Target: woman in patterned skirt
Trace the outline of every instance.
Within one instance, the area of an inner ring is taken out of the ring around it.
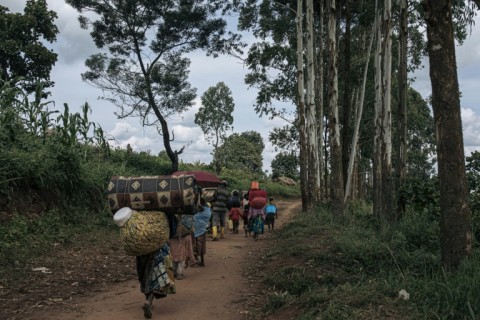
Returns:
[[[172,258],[170,254],[170,248],[167,242],[161,249],[159,249],[152,253],[136,257],[136,261],[137,273],[141,291],[146,296],[146,303],[143,305],[144,317],[148,319],[152,317],[152,312],[153,298],[157,299],[165,297],[169,294],[176,294],[175,283],[172,267]]]

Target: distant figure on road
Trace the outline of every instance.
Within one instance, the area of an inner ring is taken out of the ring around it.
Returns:
[[[242,216],[242,213],[240,208],[238,207],[232,207],[229,212],[229,217],[232,221],[233,223],[233,228],[232,233],[234,234],[238,234],[239,225],[239,221]]]
[[[275,221],[278,216],[277,214],[278,212],[277,206],[273,203],[273,197],[269,197],[269,203],[264,209],[264,211],[266,215],[265,221],[268,227],[268,231],[270,232],[274,230],[274,225]]]
[[[221,239],[225,238],[225,226],[227,210],[227,203],[229,194],[226,188],[227,187],[227,183],[224,179],[219,185],[215,193],[214,197],[212,201],[213,205],[212,212],[212,241],[218,241],[217,234],[218,227],[220,227],[220,237]]]
[[[243,197],[242,201],[243,211],[242,215],[244,232],[245,232],[245,237],[249,237],[251,234],[250,230],[249,229],[249,203],[248,199],[249,199],[248,195],[248,191]]]

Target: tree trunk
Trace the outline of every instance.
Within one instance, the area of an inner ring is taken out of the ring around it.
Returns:
[[[400,0],[400,7],[399,58],[398,85],[398,105],[397,109],[398,113],[398,117],[397,152],[396,175],[396,192],[397,196],[396,215],[396,220],[398,220],[405,215],[405,199],[398,194],[405,182],[406,176],[407,150],[407,90],[408,86],[407,59],[408,22],[407,0]]]
[[[353,177],[353,170],[357,152],[358,140],[360,125],[363,112],[364,99],[365,95],[366,86],[368,70],[372,46],[373,46],[374,32],[376,28],[374,24],[366,56],[367,57],[364,70],[362,85],[360,92],[360,96],[357,102],[358,108],[353,136],[349,162],[348,163],[348,169],[347,173],[345,191],[344,202],[346,203],[352,191],[351,184]]]
[[[308,175],[308,168],[307,157],[308,153],[305,125],[305,105],[304,84],[303,61],[303,28],[302,24],[303,22],[303,0],[297,0],[297,59],[298,105],[299,128],[300,146],[300,183],[302,202],[302,211],[307,211],[308,205],[308,191],[307,187]]]
[[[306,16],[307,26],[307,93],[307,113],[308,147],[308,184],[309,198],[307,206],[308,210],[313,210],[319,200],[316,197],[317,193],[317,181],[319,174],[318,143],[317,136],[316,117],[315,94],[315,75],[314,52],[314,48],[313,17],[313,0],[306,0],[306,4],[307,12]]]
[[[323,178],[323,171],[325,159],[323,150],[324,146],[324,106],[323,108],[324,100],[323,88],[324,84],[324,67],[323,69],[324,57],[324,1],[322,0],[319,3],[319,29],[317,33],[317,41],[316,39],[317,47],[316,54],[317,58],[316,69],[316,80],[315,84],[317,105],[316,113],[318,145],[318,163],[319,167],[318,172],[318,192],[317,199],[322,202],[326,199],[325,182]]]
[[[471,214],[468,201],[468,192],[466,178],[459,90],[457,72],[451,8],[452,4],[450,0],[423,0],[427,25],[427,33],[430,70],[430,77],[432,85],[432,103],[436,132],[439,183],[440,187],[440,207],[441,211],[440,228],[440,236],[442,260],[443,265],[449,269],[458,267],[461,261],[471,254],[472,237],[471,232]]]
[[[337,63],[338,55],[336,35],[336,0],[329,0],[328,13],[329,13],[328,24],[328,56],[329,54],[328,65],[329,69],[328,74],[329,117],[329,135],[331,155],[330,168],[331,166],[332,214],[338,219],[343,218],[344,204],[344,189],[342,173],[342,153],[340,137],[338,102],[338,74]]]
[[[351,61],[350,46],[351,38],[350,34],[351,24],[350,0],[345,0],[345,25],[344,48],[343,52],[344,56],[344,74],[343,107],[342,139],[342,158],[343,178],[347,179],[347,174],[349,159],[350,141],[350,133],[351,101],[351,91],[352,91],[350,83],[351,73],[351,66],[350,68]],[[346,185],[346,181],[344,181],[344,188]]]
[[[382,70],[381,66],[382,58],[382,38],[381,31],[382,11],[383,5],[379,5],[377,0],[375,20],[376,30],[376,46],[374,60],[374,64],[375,74],[374,78],[375,86],[375,97],[374,124],[375,128],[374,145],[373,170],[373,186],[372,190],[373,194],[372,196],[373,200],[373,215],[381,226],[383,223],[382,204],[382,188],[381,184],[382,180],[381,159],[381,146],[382,122],[383,119],[381,103],[382,104],[382,89],[381,84]]]
[[[376,65],[375,82],[376,86],[375,113],[375,123],[376,127],[375,142],[374,173],[374,214],[383,230],[386,220],[390,219],[393,212],[393,194],[392,171],[391,155],[392,151],[391,132],[391,63],[392,59],[391,50],[391,34],[392,30],[391,19],[391,0],[380,0],[380,6],[378,6],[376,18],[380,28],[377,31]]]
[[[386,218],[391,221],[394,217],[393,194],[392,156],[392,120],[391,97],[392,62],[392,31],[391,0],[385,0],[385,6],[383,14],[382,29],[384,51],[382,69],[382,95],[383,101],[382,106],[383,110],[382,151],[382,204],[383,212]]]
[[[171,168],[171,173],[178,171],[179,162],[178,155],[183,152],[184,146],[179,151],[175,151],[171,148],[170,141],[170,136],[167,122],[160,112],[160,111],[156,105],[151,90],[148,90],[150,104],[161,125],[162,133],[163,140],[165,149],[170,160],[172,165]]]

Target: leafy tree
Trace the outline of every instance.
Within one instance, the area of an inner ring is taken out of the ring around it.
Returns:
[[[275,178],[282,176],[285,176],[295,180],[298,180],[300,172],[299,171],[299,160],[296,154],[292,152],[290,153],[282,152],[277,154],[271,163],[272,173],[272,177]]]
[[[299,138],[298,137],[298,131],[295,126],[288,125],[281,128],[277,127],[272,130],[269,135],[269,140],[274,146],[276,151],[279,149],[284,151],[291,150],[297,154],[299,149],[298,142]]]
[[[215,154],[219,144],[225,137],[226,131],[232,129],[233,119],[234,103],[231,91],[224,82],[219,82],[217,85],[209,88],[204,93],[201,98],[202,104],[195,116],[195,124],[199,125],[206,137],[207,141],[211,141],[213,144],[213,153]],[[220,169],[220,168],[216,166],[218,174]]]
[[[262,153],[265,147],[263,140],[263,139],[259,133],[255,131],[246,131],[239,134],[243,137],[248,141],[249,141],[254,145],[256,149],[259,154],[263,154]]]
[[[287,117],[289,111],[285,108],[274,105],[275,101],[288,102],[296,102],[296,35],[295,31],[296,9],[296,2],[282,0],[280,1],[247,1],[241,6],[238,29],[252,31],[259,41],[252,44],[249,50],[246,62],[250,72],[245,78],[246,84],[259,90],[254,107],[256,112],[261,115],[265,114],[271,117]]]
[[[480,192],[480,152],[476,151],[475,151],[471,153],[471,155],[466,157],[466,164],[467,176],[470,190],[476,192]]]
[[[418,177],[421,179],[426,179],[432,176],[435,172],[435,130],[433,120],[433,116],[427,102],[421,97],[420,93],[410,88],[408,91],[408,108],[409,129],[407,157],[407,175]]]
[[[221,146],[219,146],[214,156],[222,168],[246,170],[247,172],[256,173],[262,173],[262,163],[263,159],[262,154],[264,147],[263,141],[256,138],[261,137],[259,133],[252,131],[248,131],[241,134],[234,133],[226,138]]]
[[[82,28],[92,27],[91,35],[97,47],[108,49],[108,53],[94,54],[85,63],[90,70],[82,75],[83,80],[102,89],[105,94],[104,98],[114,103],[121,111],[116,115],[121,118],[132,116],[140,117],[143,126],[155,126],[163,138],[164,147],[172,164],[172,171],[178,171],[178,155],[183,152],[184,146],[179,150],[172,150],[170,143],[175,137],[170,135],[167,119],[172,115],[182,113],[190,107],[196,94],[188,82],[188,74],[189,60],[182,55],[197,49],[205,50],[208,55],[216,56],[220,53],[227,53],[240,50],[239,36],[231,33],[226,34],[226,20],[216,17],[216,13],[225,13],[229,7],[227,1],[147,0],[87,0],[65,0],[81,13],[86,12],[94,12],[100,18],[93,22],[83,15],[79,18]]]
[[[1,27],[0,38],[0,64],[1,68],[0,75],[1,79],[6,81],[15,80],[28,93],[33,93],[39,81],[44,88],[52,87],[55,83],[50,80],[50,73],[53,66],[57,60],[57,54],[45,47],[42,40],[53,44],[59,31],[54,22],[58,15],[54,11],[48,10],[46,0],[28,0],[24,9],[24,13],[10,13],[8,7],[0,6],[0,23]]]

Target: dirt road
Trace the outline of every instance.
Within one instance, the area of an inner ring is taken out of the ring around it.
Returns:
[[[189,319],[210,319],[235,320],[252,318],[245,303],[253,287],[252,280],[248,281],[242,274],[242,270],[250,265],[249,257],[255,251],[268,245],[272,235],[267,232],[256,241],[245,237],[242,229],[238,235],[227,232],[226,239],[214,242],[209,237],[207,244],[206,267],[189,267],[184,273],[185,279],[176,281],[177,293],[162,299],[154,301],[153,315],[152,319],[184,320]],[[96,320],[127,320],[144,319],[142,308],[144,298],[139,289],[138,281],[132,280],[112,285],[109,290],[75,301],[71,301],[61,310],[47,310],[27,315],[21,319],[28,320],[66,320],[73,319]],[[301,201],[276,201],[279,209],[279,218],[276,223],[276,229],[280,227],[300,211]]]

